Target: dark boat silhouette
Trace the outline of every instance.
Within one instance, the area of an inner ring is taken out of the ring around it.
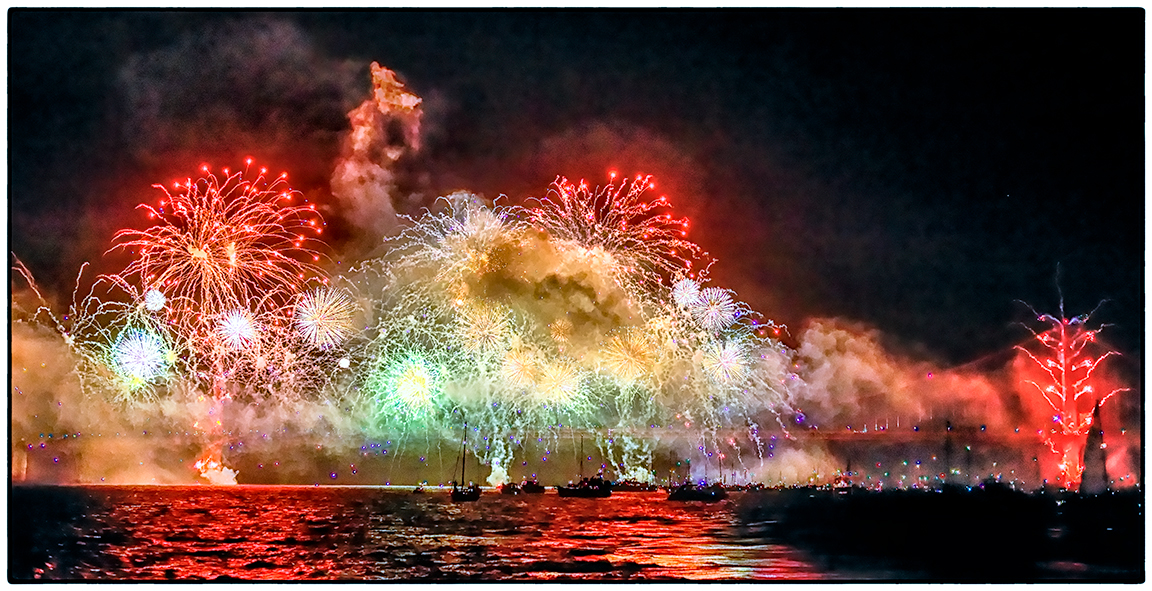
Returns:
[[[516,495],[522,493],[521,486],[514,483],[504,483],[497,486],[499,494],[508,495]]]
[[[451,500],[454,502],[471,502],[476,501],[480,498],[481,490],[477,484],[471,484],[462,489],[454,479],[451,494]],[[464,435],[462,441],[461,482],[464,481],[467,452],[466,444],[467,430],[467,424],[465,421],[464,426]]]
[[[470,502],[477,501],[481,495],[481,491],[478,485],[474,484],[471,484],[464,488],[459,488],[458,484],[454,481],[451,493],[451,500],[454,502]]]
[[[582,477],[580,481],[575,484],[570,484],[567,486],[557,486],[556,490],[561,497],[580,498],[601,498],[610,497],[612,490],[611,483],[605,480],[600,475],[590,478]],[[580,473],[583,474],[583,462],[584,458],[583,445],[583,437],[581,440]]]
[[[652,483],[638,481],[629,479],[612,483],[611,487],[613,491],[620,492],[651,492],[658,491],[659,487]]]
[[[425,491],[423,486],[418,485],[412,492],[412,494],[423,494]]]
[[[520,492],[526,494],[542,494],[546,492],[546,488],[535,480],[531,481],[525,481],[520,484]]]
[[[689,483],[685,483],[671,490],[669,494],[668,500],[673,501],[688,501],[717,502],[728,497],[724,487],[717,483],[708,486]]]
[[[610,483],[602,478],[598,476],[591,478],[584,478],[575,484],[571,484],[568,486],[557,486],[556,490],[561,497],[585,498],[601,498],[610,497],[612,490]]]

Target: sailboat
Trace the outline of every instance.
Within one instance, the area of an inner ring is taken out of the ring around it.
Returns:
[[[525,480],[520,485],[521,492],[527,494],[542,494],[546,492],[546,488],[542,485],[539,484],[537,480],[534,479],[530,481]]]
[[[728,497],[727,492],[721,482],[715,482],[710,485],[705,484],[707,477],[707,463],[705,463],[705,481],[699,484],[687,481],[677,487],[670,490],[668,501],[699,501],[707,503],[717,502]],[[722,455],[717,459],[720,464],[721,479],[723,479]]]
[[[556,487],[558,494],[562,497],[591,498],[604,498],[611,496],[611,484],[598,475],[592,478],[582,477],[583,471],[584,452],[583,447],[583,437],[581,437],[581,445],[580,468],[581,480],[577,483],[573,485]]]
[[[471,502],[476,501],[480,498],[481,491],[478,485],[472,484],[465,488],[461,488],[459,483],[453,480],[453,487],[451,493],[451,500],[454,502]],[[461,484],[464,480],[465,474],[467,452],[466,448],[467,428],[467,424],[465,420],[464,427],[464,431],[462,443],[461,478]]]
[[[673,501],[691,501],[716,502],[728,497],[727,493],[721,484],[717,483],[707,486],[702,484],[698,485],[690,482],[686,482],[670,491],[668,500]]]

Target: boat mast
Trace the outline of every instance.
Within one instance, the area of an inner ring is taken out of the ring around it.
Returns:
[[[579,476],[582,481],[583,478],[584,455],[583,438],[583,434],[580,440],[580,461]]]
[[[460,485],[465,487],[464,477],[465,479],[466,461],[466,449],[467,427],[466,419],[464,423],[464,428],[462,442],[462,451],[461,458],[462,456],[461,469],[461,481]]]

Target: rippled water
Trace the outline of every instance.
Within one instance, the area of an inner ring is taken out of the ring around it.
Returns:
[[[553,490],[544,495],[504,496],[487,491],[476,503],[454,504],[441,490],[420,495],[404,490],[357,487],[294,487],[280,486],[188,487],[15,487],[10,510],[10,578],[97,579],[352,579],[356,580],[579,579],[805,580],[844,577],[844,573],[826,572],[796,549],[753,533],[736,520],[733,499],[714,504],[668,502],[662,493],[615,493],[608,499],[561,499]]]

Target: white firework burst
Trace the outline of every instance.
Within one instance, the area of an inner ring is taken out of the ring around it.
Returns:
[[[224,344],[234,349],[241,349],[254,343],[256,339],[256,323],[249,311],[240,309],[229,312],[222,317],[217,327],[217,334]]]
[[[702,359],[702,364],[705,371],[711,379],[718,383],[728,385],[740,382],[747,374],[747,362],[746,347],[739,341],[730,340],[722,343],[713,344],[705,349]]]
[[[682,307],[690,308],[698,304],[701,299],[700,286],[697,281],[687,278],[682,278],[674,283],[672,291],[672,297],[676,304]]]
[[[132,384],[140,384],[147,382],[160,375],[167,366],[167,349],[162,339],[155,334],[138,329],[128,329],[121,334],[114,345],[112,358],[115,370]]]
[[[146,309],[153,312],[163,309],[166,304],[166,298],[163,293],[156,289],[149,289],[144,296],[144,304]]]
[[[295,307],[295,321],[298,334],[318,349],[328,349],[339,345],[352,333],[352,318],[355,308],[348,295],[344,291],[328,288],[319,288],[303,295]]]
[[[736,320],[737,305],[733,300],[729,291],[722,288],[710,287],[700,290],[698,301],[690,306],[691,314],[703,328],[713,331],[719,331],[733,324]]]

